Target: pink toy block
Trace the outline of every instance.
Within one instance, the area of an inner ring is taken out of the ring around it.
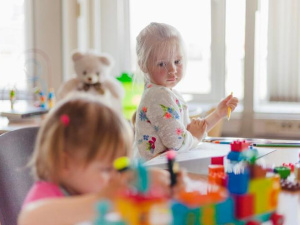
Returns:
[[[237,140],[235,141],[234,141],[230,143],[231,149],[231,151],[241,152],[247,149],[248,149],[248,148],[250,144],[250,143],[244,140],[242,141]]]

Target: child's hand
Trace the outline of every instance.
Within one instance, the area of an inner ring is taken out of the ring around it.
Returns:
[[[150,168],[149,170],[151,182],[151,188],[152,188],[161,192],[164,196],[169,197],[173,197],[179,194],[182,190],[186,188],[186,184],[187,176],[186,171],[181,169],[180,170],[176,175],[176,182],[175,186],[171,187],[170,184],[171,183],[170,179],[170,175],[169,171],[158,168]]]
[[[238,99],[237,98],[232,96],[233,95],[229,95],[219,103],[216,109],[216,112],[219,117],[219,118],[223,118],[223,117],[227,116],[228,108],[229,106],[231,109],[231,111],[234,111],[238,103]]]
[[[206,132],[207,126],[207,124],[205,120],[197,119],[192,119],[191,123],[189,125],[188,123],[187,129],[190,133],[200,141],[203,137],[205,132]]]
[[[122,192],[123,192],[128,189],[129,189],[129,181],[132,179],[130,174],[126,173],[123,173],[115,172],[110,178],[108,182],[101,190],[98,194],[99,199],[103,198],[113,200]]]
[[[151,181],[151,187],[149,188],[156,190],[160,192],[165,196],[169,197],[171,195],[170,180],[170,173],[166,170],[165,170],[158,168],[149,168],[150,179]]]
[[[172,197],[175,198],[178,196],[181,191],[186,190],[187,184],[189,179],[187,175],[187,173],[185,169],[180,169],[179,173],[177,173],[177,182],[175,186],[173,188],[172,193]]]

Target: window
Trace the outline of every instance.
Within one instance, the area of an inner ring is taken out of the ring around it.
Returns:
[[[27,79],[26,74],[26,70],[24,69],[25,55],[25,19],[24,0],[14,0],[8,1],[4,0],[0,0],[0,67],[0,99],[8,99],[9,97],[8,92],[12,89],[16,89],[17,93],[21,93],[25,91],[30,80]]]
[[[188,64],[185,78],[181,82],[176,89],[186,93],[197,94],[207,94],[211,92],[211,73],[210,68],[211,56],[211,52],[210,48],[211,44],[211,15],[210,11],[211,6],[209,0],[201,1],[190,1],[166,0],[162,1],[158,0],[147,1],[143,0],[130,0],[130,20],[131,42],[131,47],[133,67],[135,67],[136,57],[135,46],[136,42],[135,38],[141,30],[151,22],[161,22],[169,24],[177,28],[182,35],[185,42],[188,54]]]
[[[135,39],[141,29],[151,22],[160,22],[167,23],[174,26],[180,31],[187,46],[188,62],[186,76],[177,87],[179,91],[192,95],[194,101],[212,101],[216,102],[232,91],[241,99],[243,98],[243,75],[244,53],[245,4],[245,0],[228,0],[226,6],[223,1],[217,1],[205,0],[201,1],[195,0],[184,1],[180,0],[149,1],[141,0],[130,0],[130,22],[131,42],[132,62],[136,62],[135,57]]]
[[[256,97],[258,102],[257,107],[258,111],[266,110],[268,111],[293,112],[300,111],[299,103],[300,101],[300,46],[300,2],[296,0],[278,1],[260,0],[258,5],[257,26],[258,36],[257,34],[256,73],[256,84],[259,89]],[[282,106],[293,106],[288,109],[286,107],[278,107],[279,103]]]

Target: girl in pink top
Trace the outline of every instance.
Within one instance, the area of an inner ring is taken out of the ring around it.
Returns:
[[[52,224],[75,224],[79,222],[91,220],[95,217],[95,203],[104,198],[113,200],[117,193],[127,188],[128,175],[115,172],[113,168],[113,160],[119,157],[130,155],[133,137],[132,130],[126,121],[114,111],[93,97],[86,94],[81,94],[65,100],[58,105],[51,111],[41,127],[38,134],[36,146],[29,164],[37,181],[30,190],[25,200],[19,219],[19,225]],[[169,191],[169,175],[167,171],[154,169],[150,172],[154,186]]]

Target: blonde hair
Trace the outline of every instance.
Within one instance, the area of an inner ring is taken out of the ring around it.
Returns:
[[[183,70],[185,73],[186,63],[186,53],[184,43],[180,33],[177,29],[170,25],[162,23],[151,23],[143,29],[136,38],[137,42],[136,49],[138,64],[140,68],[144,74],[148,74],[149,69],[151,69],[150,66],[155,66],[155,62],[160,58],[160,56],[166,53],[170,56],[173,57],[178,49],[181,51],[182,55]]]
[[[106,159],[112,160],[118,155],[130,155],[132,146],[132,130],[127,122],[113,110],[97,99],[86,94],[79,94],[63,101],[51,111],[45,120],[39,131],[34,152],[29,163],[32,169],[33,174],[36,179],[50,181],[56,183],[58,182],[58,174],[63,165],[63,155],[66,153],[72,157],[78,158],[86,165],[97,157],[102,157]],[[63,121],[62,116],[67,117],[69,121]]]

